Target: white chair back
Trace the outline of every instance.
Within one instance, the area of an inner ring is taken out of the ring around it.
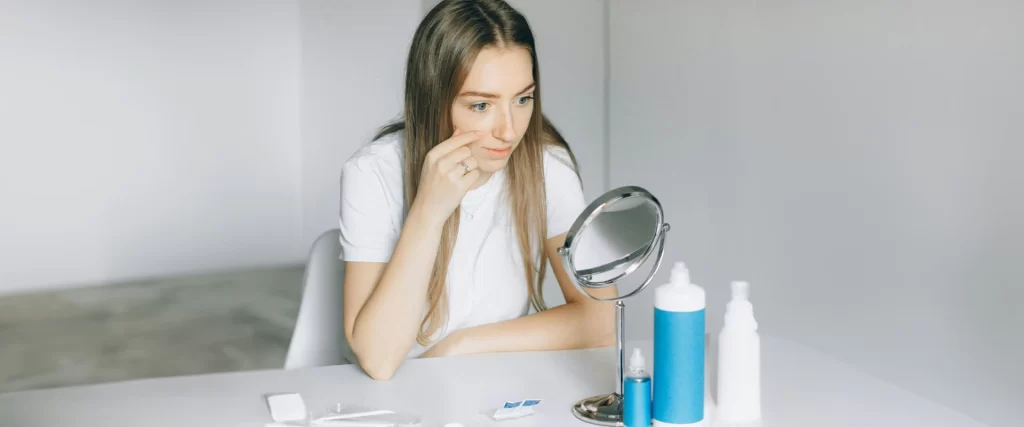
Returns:
[[[343,326],[343,293],[344,263],[340,259],[341,251],[339,229],[333,229],[323,233],[315,240],[309,254],[303,280],[303,289],[299,312],[291,341],[289,345],[284,368],[289,369],[345,364],[352,363],[355,359],[345,337]]]

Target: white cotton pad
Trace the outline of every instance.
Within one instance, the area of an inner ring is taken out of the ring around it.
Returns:
[[[297,393],[283,393],[279,394],[266,395],[266,400],[273,420],[277,422],[295,421],[304,420],[307,415],[307,410],[301,395]]]

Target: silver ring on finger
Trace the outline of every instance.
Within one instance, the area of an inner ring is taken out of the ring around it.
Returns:
[[[459,161],[459,163],[458,164],[463,168],[465,173],[468,173],[470,168],[469,167],[464,161]]]

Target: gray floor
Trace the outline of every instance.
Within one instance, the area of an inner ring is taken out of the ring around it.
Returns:
[[[297,314],[301,291],[302,266],[212,275],[0,297],[0,392],[99,383],[132,379],[282,367]]]

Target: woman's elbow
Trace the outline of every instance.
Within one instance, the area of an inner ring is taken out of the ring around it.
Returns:
[[[380,363],[372,363],[368,364],[360,364],[369,377],[377,381],[389,381],[393,377],[397,370],[395,367],[386,366]]]
[[[398,368],[398,364],[390,362],[381,357],[368,356],[361,356],[358,352],[354,352],[360,366],[367,375],[373,379],[379,381],[389,381],[394,375]]]
[[[393,361],[381,354],[373,348],[355,340],[350,341],[352,353],[355,355],[356,361],[363,371],[374,380],[382,381],[386,381],[391,379],[397,371],[399,364]]]

